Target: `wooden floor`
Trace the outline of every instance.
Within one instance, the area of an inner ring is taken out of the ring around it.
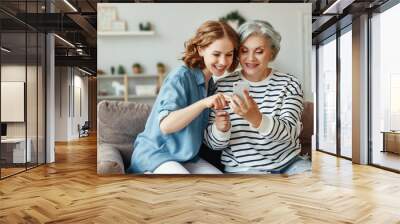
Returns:
[[[1,170],[1,178],[2,178],[18,173],[26,170],[26,168],[24,167],[22,168],[0,168]]]
[[[352,165],[350,161],[336,158],[322,153],[314,153],[313,158],[313,172],[289,177],[275,176],[188,176],[184,177],[168,176],[123,176],[99,177],[96,173],[96,141],[94,137],[67,144],[57,144],[56,156],[57,160],[55,164],[43,166],[0,181],[0,223],[172,223],[308,223],[400,223],[400,175],[368,166]]]
[[[5,178],[9,176],[14,175],[18,173],[26,171],[28,169],[32,169],[36,167],[38,165],[35,163],[27,163],[26,167],[25,168],[25,164],[18,164],[17,167],[12,167],[0,168],[1,170],[0,169],[1,174],[1,178]]]

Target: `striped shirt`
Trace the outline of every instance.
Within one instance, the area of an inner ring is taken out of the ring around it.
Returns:
[[[216,86],[216,91],[224,94],[231,95],[233,90],[233,83],[242,80],[247,81],[250,86],[249,91],[250,95],[256,102],[262,114],[262,120],[260,126],[256,128],[252,127],[249,122],[233,112],[229,107],[223,109],[230,114],[231,128],[228,132],[220,132],[214,123],[215,117],[215,112],[211,110],[207,130],[206,128],[204,136],[204,142],[211,148],[215,150],[223,150],[221,157],[221,161],[225,166],[225,171],[230,172],[236,172],[252,170],[256,170],[269,171],[274,169],[278,169],[286,165],[292,159],[300,153],[301,146],[299,141],[299,137],[301,129],[301,115],[303,111],[303,92],[300,83],[297,78],[291,75],[282,73],[272,70],[266,79],[258,82],[252,82],[245,79],[240,71],[236,71],[217,81]]]

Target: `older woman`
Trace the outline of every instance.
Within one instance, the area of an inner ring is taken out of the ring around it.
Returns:
[[[241,25],[238,31],[241,43],[239,51],[239,59],[242,69],[234,72],[219,80],[216,85],[217,91],[231,96],[229,107],[225,107],[224,110],[214,111],[210,114],[209,125],[205,132],[205,143],[214,150],[222,150],[221,162],[225,165],[225,172],[232,173],[281,173],[289,168],[292,164],[297,163],[301,160],[298,156],[301,148],[299,137],[301,129],[301,116],[303,109],[303,93],[301,85],[297,78],[291,75],[279,72],[269,67],[269,63],[275,59],[280,49],[281,35],[266,21],[252,21]],[[249,89],[243,91],[243,97],[232,95],[234,83],[245,80],[249,85]],[[303,168],[312,165],[309,161],[302,164]]]

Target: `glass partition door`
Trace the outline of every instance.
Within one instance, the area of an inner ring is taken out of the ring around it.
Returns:
[[[46,56],[45,47],[46,42],[44,34],[29,25],[17,20],[8,14],[0,12],[0,82],[1,98],[0,111],[1,131],[2,137],[0,147],[0,179],[4,178],[37,166],[45,162],[45,61]],[[32,13],[41,13],[43,10],[44,1],[22,1],[17,4],[20,15],[24,15],[25,12]],[[0,2],[0,7],[14,3],[10,1],[6,2]]]

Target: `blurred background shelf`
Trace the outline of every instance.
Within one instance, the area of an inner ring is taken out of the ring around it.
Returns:
[[[158,96],[154,94],[155,95],[129,95],[128,98],[131,99],[154,99]]]
[[[101,31],[97,32],[98,36],[110,36],[108,37],[117,36],[151,36],[155,35],[155,31],[118,31],[120,32],[114,31]]]
[[[115,78],[115,79],[119,78],[123,78],[126,76],[124,75],[99,75],[98,74],[97,79],[111,79]]]
[[[157,86],[161,75],[147,74],[133,74],[115,75],[105,74],[98,76],[98,102],[102,100],[133,101],[139,103],[144,103],[152,105],[157,97]],[[124,93],[123,95],[118,95],[117,97],[114,87],[118,85],[123,85]],[[101,94],[109,94],[104,96]],[[117,82],[118,84],[114,83]]]
[[[105,79],[120,78],[124,78],[125,76],[129,78],[158,78],[158,75],[148,74],[142,74],[126,75],[127,74],[123,75],[112,75],[106,74],[108,75],[98,75],[97,78],[100,79]]]
[[[124,100],[124,96],[98,96],[97,99],[100,100]]]
[[[154,75],[140,74],[135,74],[133,75],[128,75],[128,78],[158,78],[158,75]]]

